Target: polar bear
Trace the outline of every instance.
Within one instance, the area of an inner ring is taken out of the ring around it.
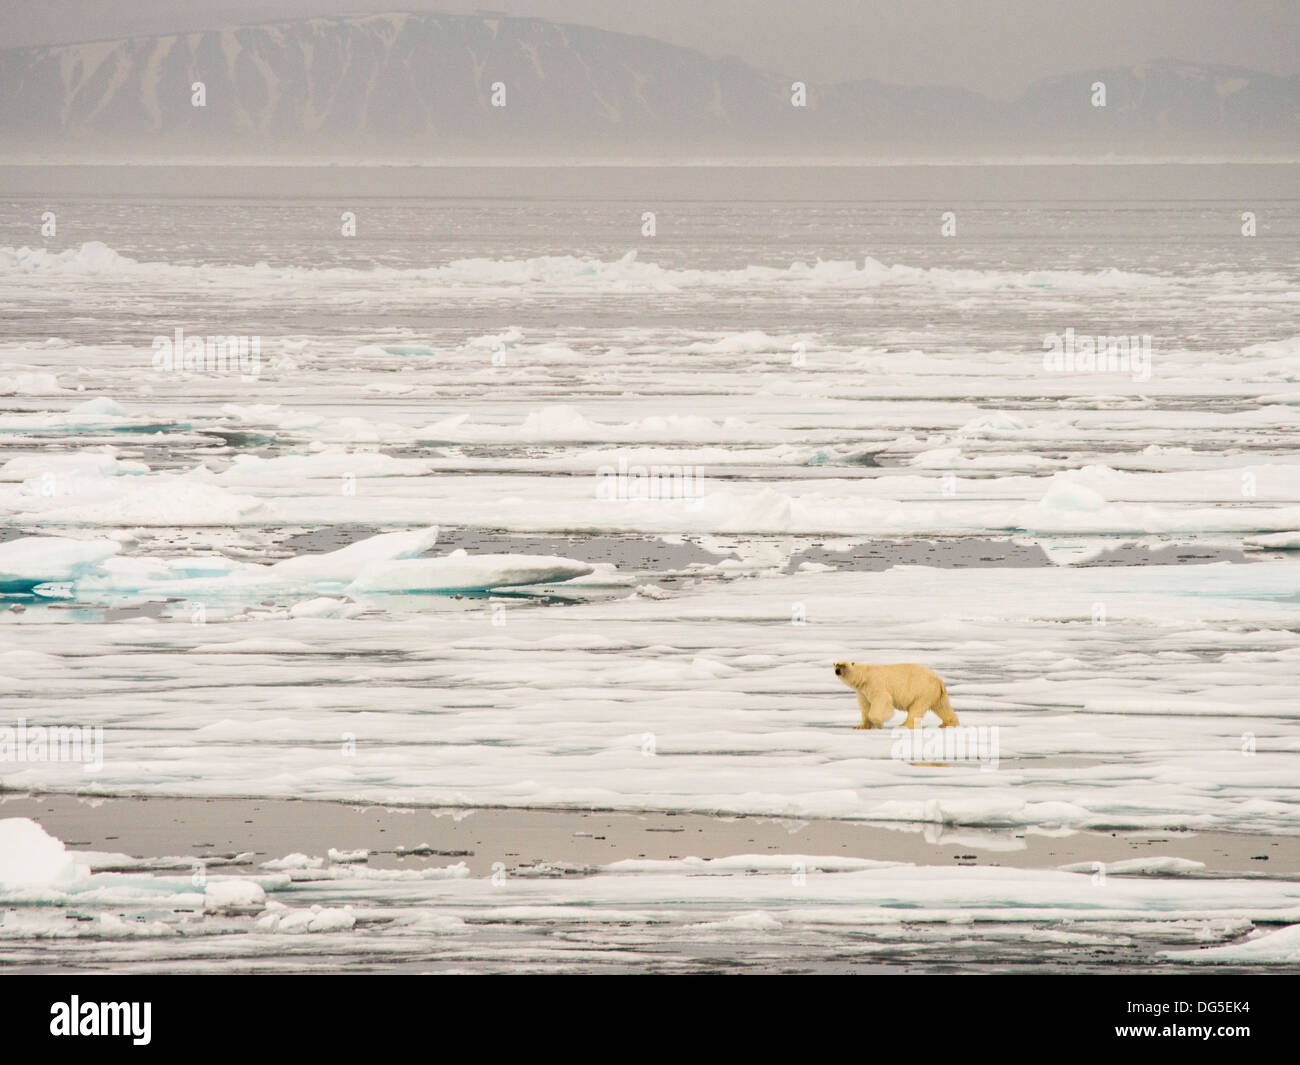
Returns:
[[[951,706],[944,683],[932,670],[917,664],[875,665],[844,661],[834,663],[835,674],[842,682],[856,691],[861,712],[861,722],[855,729],[882,728],[895,709],[905,710],[908,715],[903,727],[913,729],[931,709],[941,718],[942,727],[955,727],[960,723]]]

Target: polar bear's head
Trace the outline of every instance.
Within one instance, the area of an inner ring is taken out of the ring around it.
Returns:
[[[845,685],[856,690],[860,690],[870,682],[870,672],[872,668],[869,664],[859,663],[851,661],[839,661],[834,663],[835,674]]]

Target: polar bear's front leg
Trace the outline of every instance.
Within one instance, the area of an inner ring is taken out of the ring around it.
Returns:
[[[871,697],[867,714],[870,728],[883,728],[886,721],[893,715],[894,709],[893,700],[889,692],[880,692]]]
[[[872,727],[869,720],[869,702],[862,692],[857,692],[857,698],[861,713],[861,723],[853,728],[856,729],[867,729]]]

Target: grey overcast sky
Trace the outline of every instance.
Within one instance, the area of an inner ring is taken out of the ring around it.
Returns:
[[[0,0],[0,45],[13,46],[214,28],[233,24],[356,12],[423,10],[469,13],[487,8],[505,14],[534,16],[660,38],[717,56],[735,55],[754,65],[810,81],[870,78],[897,84],[957,85],[999,97],[1013,96],[1038,77],[1102,65],[1131,65],[1163,57],[1235,65],[1286,75],[1300,74],[1300,0],[488,0],[115,0]]]

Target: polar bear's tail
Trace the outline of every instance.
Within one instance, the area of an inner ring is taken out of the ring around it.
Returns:
[[[933,708],[941,719],[943,727],[958,726],[959,721],[950,703],[946,686],[940,680],[940,696]]]

